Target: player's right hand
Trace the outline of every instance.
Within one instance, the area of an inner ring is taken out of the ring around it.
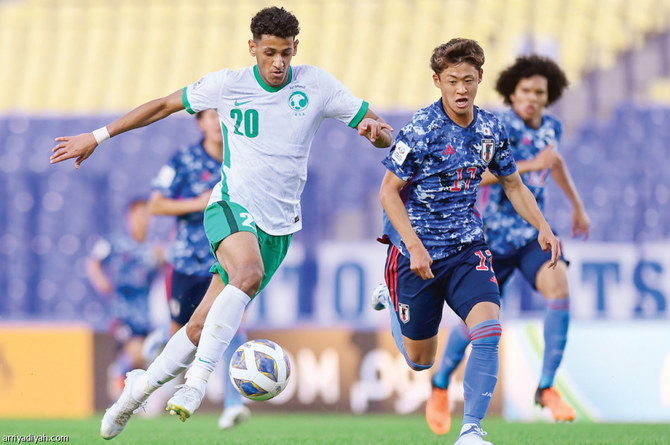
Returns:
[[[428,252],[422,244],[421,246],[409,250],[410,256],[410,268],[413,272],[424,280],[432,279],[434,276],[430,267],[433,261]]]
[[[535,158],[533,158],[534,167],[533,170],[539,171],[553,168],[559,157],[558,152],[554,149],[556,145],[552,143],[539,152]]]
[[[544,226],[540,228],[538,235],[538,241],[543,251],[551,251],[551,259],[548,264],[548,268],[555,269],[557,264],[561,257],[561,245],[559,240],[553,233],[548,225],[544,225]]]
[[[50,158],[50,163],[55,164],[72,158],[76,158],[75,163],[75,168],[79,168],[82,162],[88,158],[94,151],[98,144],[92,133],[83,133],[76,136],[69,136],[54,138],[58,143],[52,150],[53,154]]]

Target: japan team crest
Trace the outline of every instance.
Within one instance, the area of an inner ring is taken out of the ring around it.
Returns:
[[[482,148],[480,152],[481,157],[488,165],[492,159],[494,155],[495,151],[495,143],[494,139],[484,138],[482,141]]]
[[[410,320],[410,309],[408,304],[399,303],[398,306],[398,311],[400,320],[404,323],[408,323]]]

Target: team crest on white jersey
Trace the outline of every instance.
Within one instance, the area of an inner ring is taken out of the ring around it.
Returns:
[[[289,97],[288,101],[290,108],[297,112],[301,112],[308,106],[309,102],[308,96],[304,92],[300,91],[294,91]]]
[[[404,323],[408,323],[410,320],[410,309],[408,304],[399,303],[398,306],[398,311],[400,320]]]
[[[482,141],[482,147],[480,153],[481,158],[488,164],[492,159],[494,155],[495,151],[495,143],[494,139],[484,138]]]

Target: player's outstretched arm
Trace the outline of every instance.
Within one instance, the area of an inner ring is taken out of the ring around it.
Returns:
[[[356,128],[361,136],[366,137],[375,147],[380,148],[389,147],[392,143],[392,134],[393,128],[384,121],[384,119],[375,114],[372,110],[368,109],[364,117]]]
[[[434,278],[431,268],[432,260],[428,252],[420,239],[413,230],[405,205],[400,197],[399,192],[407,183],[391,172],[387,170],[382,182],[380,193],[380,200],[383,207],[393,226],[401,237],[410,255],[410,269],[424,280]]]
[[[112,123],[93,132],[80,134],[76,136],[67,136],[54,138],[57,144],[52,150],[51,163],[58,163],[75,157],[75,168],[79,168],[82,162],[92,155],[97,146],[108,138],[136,128],[142,127],[164,118],[175,112],[185,108],[181,98],[182,90],[178,90],[170,95],[145,103],[117,119]]]
[[[107,295],[111,293],[113,289],[113,286],[103,269],[101,260],[94,258],[88,258],[86,262],[86,270],[87,276],[90,282],[97,291],[102,294]]]
[[[545,251],[551,250],[552,255],[549,267],[554,268],[560,258],[560,244],[541,212],[531,191],[524,185],[518,171],[510,175],[498,177],[506,195],[519,215],[523,218],[538,230],[538,241],[542,249]]]
[[[207,206],[211,193],[211,189],[193,198],[175,199],[167,197],[158,191],[152,192],[149,202],[149,209],[152,214],[157,215],[169,215],[178,216],[198,212],[204,212]]]
[[[589,237],[590,219],[587,214],[580,196],[575,186],[566,164],[559,153],[557,160],[551,170],[551,176],[563,191],[573,205],[572,222],[572,237],[583,236],[585,240]]]
[[[536,157],[529,159],[516,161],[517,169],[520,175],[532,171],[539,171],[553,168],[558,161],[560,155],[554,148],[554,144],[551,144],[538,153]],[[498,182],[498,178],[487,170],[482,175],[480,186],[487,186]]]

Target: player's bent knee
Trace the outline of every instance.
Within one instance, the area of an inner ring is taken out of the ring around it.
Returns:
[[[421,371],[429,369],[433,366],[434,361],[432,361],[428,364],[421,364],[415,363],[408,359],[406,359],[406,361],[410,368],[415,371]]]
[[[186,332],[189,339],[196,347],[199,343],[199,340],[202,332],[204,323],[196,320],[190,320],[186,327]]]
[[[565,299],[569,297],[569,290],[567,285],[556,283],[557,284],[550,285],[538,286],[538,289],[546,299],[551,300],[558,300]]]
[[[406,360],[409,366],[414,370],[418,371],[428,369],[433,366],[434,360],[434,354],[430,354],[423,351],[408,351],[407,353]]]
[[[229,272],[229,284],[236,287],[251,296],[255,295],[260,288],[264,275],[264,266],[253,263],[253,264],[244,265],[238,268],[231,274]]]

